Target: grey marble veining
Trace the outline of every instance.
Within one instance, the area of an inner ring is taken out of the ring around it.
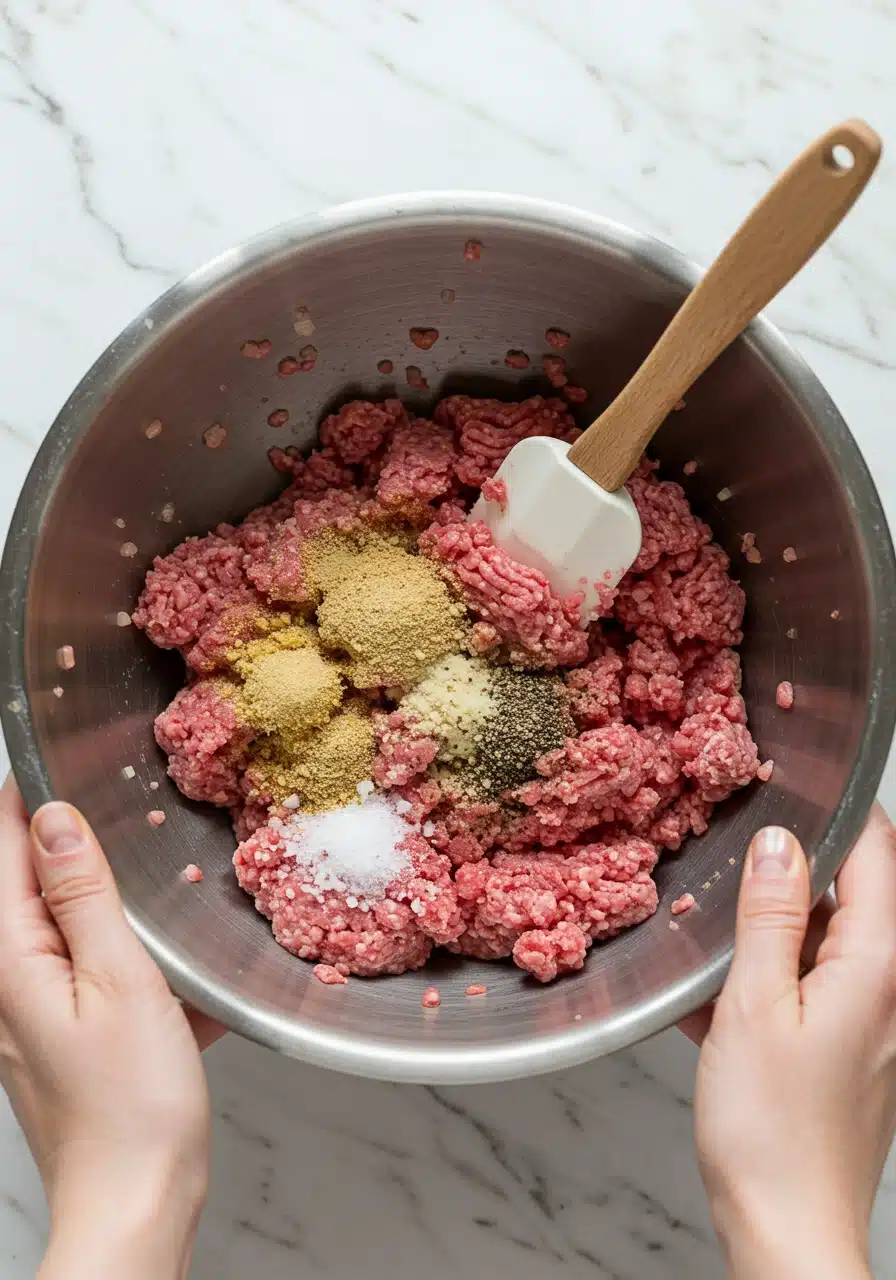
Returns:
[[[190,0],[0,0],[0,245],[0,537],[31,457],[60,404],[95,357],[135,313],[182,273],[267,225],[338,201],[397,190],[458,186],[523,192],[585,206],[672,241],[698,260],[709,260],[752,202],[811,135],[846,115],[863,114],[886,135],[893,119],[896,7],[884,0],[758,0],[740,7],[711,0],[632,0],[613,11],[587,0],[546,7],[540,0],[459,0],[440,6],[417,0]],[[722,1276],[690,1140],[694,1049],[672,1032],[632,1051],[570,1072],[509,1085],[449,1090],[393,1086],[324,1074],[230,1038],[207,1056],[215,1113],[214,1179],[192,1273],[199,1280],[270,1280],[513,1275],[525,1280]],[[896,461],[891,422],[896,361],[896,169],[887,157],[856,215],[770,309],[837,400],[870,463],[892,521],[896,519]],[[0,1280],[26,1280],[38,1264],[46,1223],[40,1184],[10,1112],[0,1105]],[[896,1279],[896,1170],[889,1168],[874,1219],[876,1275]],[[891,765],[881,794],[896,809],[896,771]]]

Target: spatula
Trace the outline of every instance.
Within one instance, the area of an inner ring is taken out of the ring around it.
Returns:
[[[682,305],[639,369],[600,417],[571,446],[546,436],[524,439],[514,446],[496,474],[505,485],[506,501],[478,499],[470,518],[486,521],[496,541],[517,560],[543,572],[559,595],[584,592],[581,616],[583,626],[597,615],[601,588],[615,585],[636,559],[642,539],[638,513],[624,485],[656,430],[701,374],[813,255],[846,215],[872,175],[881,153],[881,139],[864,121],[849,120],[825,133],[795,160],[753,210]]]

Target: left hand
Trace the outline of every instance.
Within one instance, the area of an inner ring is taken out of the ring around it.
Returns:
[[[209,1103],[199,1050],[224,1030],[182,1008],[126,921],[109,866],[89,826],[78,812],[62,802],[43,806],[30,824],[13,780],[8,779],[0,794],[0,865],[4,869],[0,897],[0,1081],[9,1095],[43,1178],[51,1214],[51,1243],[40,1277],[128,1275],[131,1280],[184,1275],[207,1184],[209,1153]]]

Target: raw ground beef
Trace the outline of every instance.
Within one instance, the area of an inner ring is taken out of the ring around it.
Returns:
[[[169,758],[168,774],[187,798],[220,806],[232,806],[240,797],[239,777],[252,732],[239,721],[226,681],[201,680],[180,690],[167,709],[158,716],[155,725],[156,741]]]
[[[169,774],[186,796],[229,808],[240,843],[233,858],[238,880],[288,951],[318,964],[321,981],[420,968],[436,945],[483,959],[508,958],[541,982],[582,968],[589,946],[649,918],[658,905],[652,870],[661,852],[705,831],[715,805],[762,773],[740,692],[739,644],[745,599],[707,525],[693,514],[681,486],[660,478],[645,458],[627,485],[642,519],[642,550],[598,622],[581,629],[578,597],[560,598],[542,575],[512,560],[468,514],[479,489],[501,501],[490,480],[515,442],[540,433],[571,442],[579,434],[565,401],[537,397],[515,404],[453,395],[436,406],[433,423],[408,416],[400,401],[352,402],[323,420],[319,447],[304,457],[293,448],[270,450],[271,461],[289,483],[276,501],[154,560],[132,620],[160,647],[179,649],[187,661],[188,683],[156,721],[156,739],[169,758]],[[528,672],[554,672],[565,686],[576,734],[537,761],[531,780],[498,798],[479,799],[450,783],[436,760],[441,743],[398,709],[402,689],[365,690],[377,743],[371,781],[416,829],[408,844],[410,869],[365,910],[343,891],[312,892],[272,820],[284,816],[260,782],[255,756],[260,734],[247,722],[233,652],[290,621],[311,618],[321,595],[306,571],[305,547],[325,529],[347,533],[401,526],[467,609],[469,651]]]
[[[166,557],[156,557],[132,619],[158,647],[187,650],[207,627],[228,607],[254,598],[255,594],[244,572],[244,553],[231,526],[221,525],[216,532],[201,538],[188,538]]]
[[[420,552],[447,569],[473,616],[493,628],[497,644],[505,649],[508,661],[522,666],[546,668],[575,665],[586,659],[589,639],[578,623],[581,596],[557,597],[542,573],[514,561],[504,549],[494,544],[490,529],[481,521],[451,520],[445,523],[436,522],[419,539]]]
[[[239,884],[254,897],[257,909],[271,920],[276,940],[299,958],[329,964],[341,973],[371,976],[381,973],[400,973],[423,966],[434,944],[447,944],[455,940],[464,927],[447,857],[437,854],[421,836],[411,836],[406,843],[412,869],[386,888],[385,896],[366,910],[349,904],[345,894],[332,890],[310,893],[309,875],[286,855],[282,837],[272,827],[264,827],[240,844],[233,858]]]

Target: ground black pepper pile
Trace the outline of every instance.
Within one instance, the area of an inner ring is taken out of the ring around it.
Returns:
[[[494,669],[490,691],[496,707],[477,734],[477,760],[471,771],[478,791],[495,799],[505,791],[519,786],[535,777],[535,761],[548,752],[562,747],[566,737],[575,735],[576,730],[568,708],[564,686],[556,677],[531,674],[504,667]]]

